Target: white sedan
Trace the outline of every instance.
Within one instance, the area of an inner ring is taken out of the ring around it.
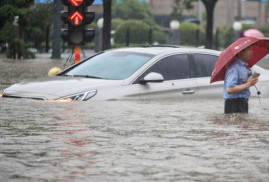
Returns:
[[[203,98],[222,97],[223,87],[223,81],[210,84],[210,78],[212,70],[220,53],[219,51],[199,48],[150,47],[141,47],[139,48],[128,48],[112,49],[97,54],[74,65],[55,76],[42,78],[36,80],[18,83],[4,90],[2,97],[39,99],[42,100],[67,101],[78,100],[84,101],[107,100],[130,99],[160,99],[169,98],[173,99],[180,98],[191,98],[196,97]],[[261,96],[268,96],[269,92],[269,71],[254,65],[253,69],[261,74],[257,87],[262,92]],[[251,87],[252,95],[256,95],[256,89]]]

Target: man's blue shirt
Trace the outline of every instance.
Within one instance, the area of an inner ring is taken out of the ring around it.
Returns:
[[[248,79],[251,74],[249,69],[247,68],[248,64],[249,63],[243,62],[243,61],[239,59],[235,59],[228,67],[226,71],[224,83],[224,87],[223,96],[224,99],[239,98],[249,98],[251,93],[250,94],[249,88],[243,90],[243,91],[233,94],[229,94],[226,92],[226,88],[231,87],[233,87],[237,85],[241,85],[247,82]]]

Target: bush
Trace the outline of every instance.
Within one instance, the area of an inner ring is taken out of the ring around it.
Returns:
[[[31,52],[26,49],[26,45],[24,41],[21,39],[16,38],[12,40],[9,44],[7,52],[7,58],[19,59],[26,58],[24,59],[29,58],[35,58],[35,57],[34,53]]]
[[[224,27],[219,27],[219,37],[218,35],[220,47],[222,47],[222,49],[227,47],[232,43],[233,39],[233,28],[230,26],[222,26]]]
[[[154,30],[153,33],[153,38],[152,43],[157,42],[160,44],[166,44],[168,41],[168,35],[163,32],[158,30]]]
[[[263,33],[265,37],[269,37],[269,26],[267,25],[265,25],[258,28],[262,33]]]
[[[124,20],[120,19],[112,19],[111,26],[111,30],[116,30],[118,26],[124,22]]]
[[[128,37],[129,39],[129,43],[139,44],[143,43],[141,44],[147,43],[149,39],[149,35],[150,27],[142,22],[143,21],[135,20],[129,20],[120,24],[117,28],[115,32],[114,39],[115,37],[115,43],[117,43],[121,44],[126,43],[127,39]]]
[[[205,45],[205,33],[204,29],[201,28],[196,24],[188,22],[182,22],[180,26],[180,44],[183,45],[192,46],[196,46],[197,36],[198,32],[199,34],[199,41],[198,39],[199,45]]]
[[[246,24],[242,24],[242,27],[241,32],[245,32],[243,31],[250,29],[254,29],[256,28],[252,25]]]
[[[224,49],[230,45],[231,44],[232,44],[235,38],[235,34],[239,33],[241,38],[242,35],[243,37],[243,32],[249,29],[251,29],[255,28],[254,26],[246,24],[242,24],[242,30],[241,28],[240,32],[234,32],[233,27],[231,26],[225,26],[219,27],[219,36],[218,36],[220,47],[221,45],[222,49]]]

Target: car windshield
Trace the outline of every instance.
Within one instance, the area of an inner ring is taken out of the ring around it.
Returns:
[[[70,70],[65,73],[65,76],[73,76],[93,78],[120,80],[128,78],[131,75],[137,70],[154,56],[154,55],[149,54],[129,52],[112,51],[110,52],[106,52],[93,57],[77,66]]]

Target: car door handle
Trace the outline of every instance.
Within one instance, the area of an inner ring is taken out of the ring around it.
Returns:
[[[187,89],[183,91],[182,90],[182,94],[194,94],[195,92],[195,90]]]

